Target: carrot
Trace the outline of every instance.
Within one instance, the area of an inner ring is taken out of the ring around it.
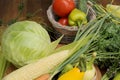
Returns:
[[[34,80],[48,80],[50,76],[49,74],[45,74],[43,75],[42,75],[36,79]]]

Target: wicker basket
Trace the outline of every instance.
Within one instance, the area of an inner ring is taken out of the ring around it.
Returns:
[[[62,24],[61,26],[61,24],[57,22],[58,16],[56,15],[55,14],[52,9],[52,5],[50,5],[47,11],[47,15],[48,19],[51,23],[53,27],[55,30],[54,35],[55,33],[55,37],[56,39],[63,35],[64,35],[64,36],[61,41],[60,43],[62,43],[67,44],[72,42],[73,41],[78,30],[78,27],[74,27],[66,26],[64,28]],[[88,20],[91,20],[96,18],[96,15],[90,4],[90,2],[87,3],[89,3],[87,7],[88,7]],[[77,0],[75,1],[77,4]]]

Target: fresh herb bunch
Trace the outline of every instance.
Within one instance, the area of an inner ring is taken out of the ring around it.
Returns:
[[[96,40],[98,40],[96,44],[97,44],[97,50],[105,52],[120,52],[120,44],[119,46],[120,42],[120,25],[116,24],[112,22],[108,22],[110,23],[106,23],[102,26],[106,26],[104,27],[103,28],[100,33],[100,37],[98,37],[98,39]]]
[[[104,23],[103,26],[100,31],[96,38],[91,45],[90,50],[97,51],[98,55],[97,56],[97,61],[98,65],[100,65],[106,67],[110,66],[115,60],[115,63],[118,58],[120,61],[120,35],[119,37],[120,33],[120,25],[115,23],[111,21],[108,22],[108,21]],[[102,62],[104,63],[101,63]]]
[[[112,15],[110,14],[112,13],[107,13],[107,12],[103,6],[97,4],[94,8],[95,8],[97,14],[97,18],[103,18],[108,15],[108,16],[103,23],[101,28],[100,29],[98,33],[91,44],[90,45],[90,46],[87,52],[89,53],[86,54],[88,58],[89,56],[90,58],[91,54],[87,54],[92,52],[95,51],[97,52],[97,56],[95,62],[100,68],[106,68],[107,70],[107,71],[103,77],[102,80],[108,80],[114,77],[114,76],[120,68],[118,67],[120,67],[119,63],[120,59],[120,22],[119,24],[120,20],[120,19],[115,17]],[[98,22],[97,20],[96,22]]]
[[[99,52],[98,53],[98,57],[97,59],[98,65],[101,65],[103,67],[110,68],[109,70],[109,71],[107,71],[109,78],[114,77],[109,75],[113,75],[114,74],[109,72],[111,71],[110,70],[114,69],[116,70],[113,70],[117,72],[117,68],[119,68],[120,66],[118,65],[116,65],[116,63],[119,64],[118,63],[120,60],[120,24],[117,24],[111,21],[109,22],[104,23],[103,27],[102,28],[98,38],[97,39],[95,43],[96,46],[95,51]],[[113,67],[111,68],[109,67]]]

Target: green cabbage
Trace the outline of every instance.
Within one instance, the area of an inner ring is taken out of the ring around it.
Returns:
[[[9,62],[13,63],[16,67],[20,67],[30,63],[46,56],[50,55],[56,47],[58,44],[60,40],[60,39],[57,40],[53,42],[51,42],[50,37],[47,31],[39,24],[35,22],[31,21],[19,21],[21,22],[17,22],[9,26],[3,34],[2,39],[2,43],[1,48],[2,46],[2,51],[5,57]]]

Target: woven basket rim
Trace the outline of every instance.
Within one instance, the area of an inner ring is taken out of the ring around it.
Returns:
[[[52,9],[52,5],[51,5],[48,7],[47,14],[48,19],[52,25],[55,29],[60,29],[68,31],[78,31],[78,27],[76,26],[64,26],[59,23],[55,20],[55,14]],[[88,14],[91,18],[90,19],[92,20],[96,18],[96,14],[90,5],[88,5],[89,10],[88,13]]]
[[[48,7],[47,14],[49,20],[52,24],[54,28],[56,28],[70,31],[77,31],[78,29],[78,27],[74,26],[69,27],[71,26],[64,26],[57,22],[54,18],[54,13],[52,9],[52,5],[51,5]]]

